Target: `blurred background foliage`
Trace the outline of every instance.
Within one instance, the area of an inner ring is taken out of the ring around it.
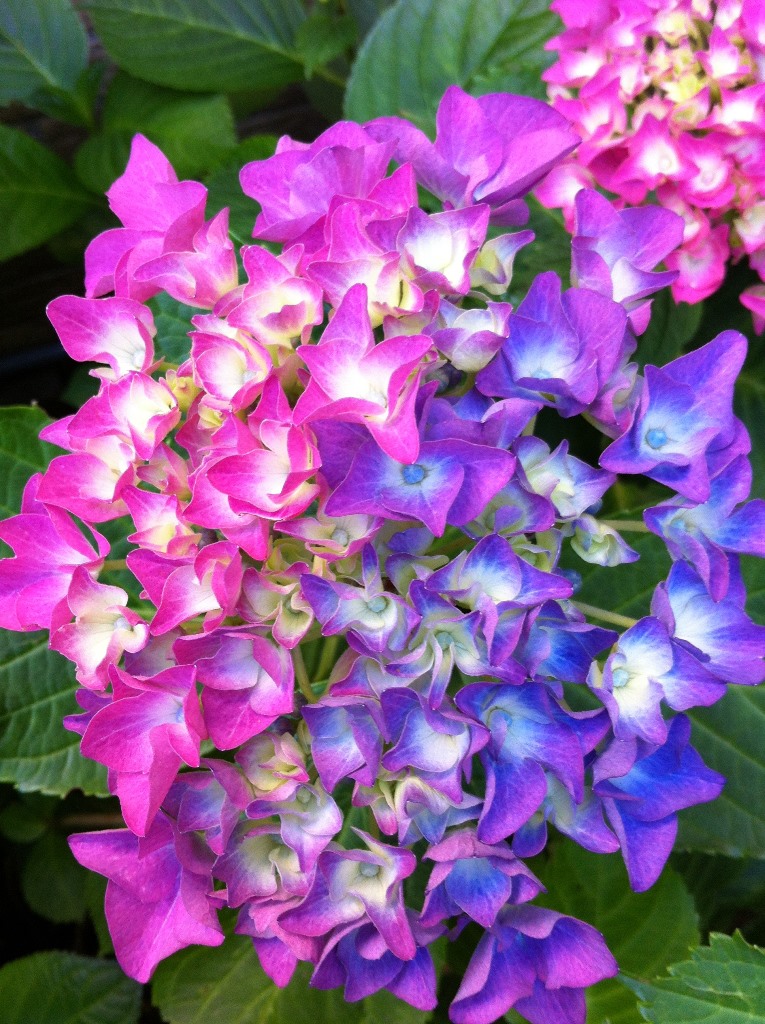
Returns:
[[[561,28],[545,0],[3,0],[0,4],[0,327],[0,404],[32,402],[24,411],[0,409],[0,514],[15,514],[26,477],[47,464],[54,451],[36,438],[48,416],[69,412],[87,396],[87,377],[67,360],[44,316],[45,303],[61,292],[82,292],[82,250],[96,233],[116,224],[103,193],[125,167],[132,135],[139,130],[164,150],[181,178],[196,177],[210,189],[208,212],[230,205],[232,232],[239,244],[249,240],[257,206],[238,190],[238,171],[245,162],[270,155],[281,133],[309,141],[336,119],[400,114],[432,133],[439,97],[452,82],[477,95],[501,90],[545,97],[540,72],[551,62],[543,43]],[[305,972],[280,992],[263,976],[249,940],[233,938],[220,949],[186,949],[161,965],[151,986],[142,987],[124,977],[112,958],[103,912],[104,880],[81,869],[68,853],[67,833],[122,825],[100,767],[79,758],[77,737],[63,729],[60,718],[74,710],[74,675],[41,634],[1,634],[0,639],[0,858],[5,924],[0,934],[0,1013],[5,1024],[282,1024],[344,1024],[442,1024],[442,1011],[426,1016],[385,993],[348,1006],[339,993],[310,990]],[[765,944],[765,692],[733,687],[722,703],[694,714],[694,741],[709,764],[729,778],[722,798],[682,814],[678,851],[656,888],[639,896],[631,892],[620,861],[561,844],[533,866],[548,887],[548,904],[601,928],[624,972],[588,995],[588,1024],[765,1022],[765,957],[753,944]],[[763,341],[752,338],[749,316],[736,300],[750,272],[733,266],[723,289],[701,306],[675,306],[668,294],[657,297],[641,360],[665,363],[731,326],[751,335],[751,353],[737,389],[738,410],[753,436],[754,496],[765,497],[765,368]],[[510,299],[544,268],[568,275],[569,238],[558,217],[532,203],[531,226],[547,242],[519,255]],[[649,590],[637,594],[635,570],[625,565],[611,575],[613,610],[642,615]],[[444,954],[441,1002],[453,995],[475,938],[468,930]],[[760,561],[745,564],[752,616],[765,622],[765,577]],[[641,573],[658,580],[660,546],[641,538]],[[172,339],[172,309],[166,310],[163,329]]]

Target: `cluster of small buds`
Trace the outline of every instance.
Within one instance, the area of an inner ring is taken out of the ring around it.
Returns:
[[[516,251],[534,240],[524,223],[523,197],[578,141],[565,118],[540,101],[498,94],[475,99],[452,86],[440,104],[436,142],[399,118],[335,125],[309,145],[282,138],[273,157],[242,169],[242,189],[261,206],[252,234],[266,244],[243,247],[240,270],[223,211],[206,221],[204,186],[178,179],[160,151],[140,135],[108,199],[123,226],[98,236],[86,253],[86,297],[64,296],[50,304],[49,317],[72,358],[98,363],[99,393],[41,435],[67,451],[27,484],[21,514],[0,524],[0,536],[16,553],[0,563],[0,626],[16,630],[48,629],[51,646],[75,663],[83,712],[68,719],[85,756],[104,764],[128,828],[72,836],[75,858],[108,878],[105,912],[124,971],[143,982],[162,958],[187,945],[223,942],[217,910],[233,907],[268,976],[285,986],[299,961],[309,961],[317,988],[344,986],[349,1001],[385,988],[423,1011],[437,1005],[436,979],[429,946],[474,922],[484,930],[449,1010],[454,1024],[488,1024],[512,1007],[536,1023],[584,1022],[584,989],[618,969],[596,929],[532,902],[543,886],[523,860],[544,850],[550,828],[593,852],[621,852],[635,890],[653,885],[674,843],[679,809],[715,798],[724,782],[689,745],[688,707],[716,702],[730,681],[755,684],[764,677],[765,632],[745,614],[738,553],[765,555],[765,501],[749,501],[748,435],[731,409],[733,382],[744,358],[745,339],[731,331],[662,368],[630,363],[653,293],[673,276],[653,269],[680,242],[680,218],[658,208],[618,211],[594,190],[579,193],[572,254],[576,285],[566,289],[553,272],[538,275],[515,310],[504,300]],[[637,559],[615,520],[597,517],[618,474],[644,475],[667,488],[667,498],[630,526],[663,537],[674,567],[655,589],[650,615],[637,621],[579,602],[566,558],[607,568]],[[534,433],[538,416],[585,417],[608,441],[596,467]],[[189,358],[174,366],[155,356],[152,299],[162,291],[189,313]],[[113,558],[102,530],[130,546],[125,560]],[[431,194],[431,213],[418,206],[418,185]],[[411,876],[430,872],[419,898]]]
[[[565,24],[565,31],[547,45],[558,52],[558,61],[544,74],[553,106],[570,119],[584,140],[575,157],[558,166],[536,193],[545,206],[562,207],[569,224],[573,223],[575,194],[583,187],[600,186],[616,196],[619,203],[639,204],[649,196],[684,218],[683,244],[667,258],[667,265],[679,272],[672,288],[675,300],[695,303],[714,293],[723,281],[728,260],[746,259],[765,282],[765,5],[761,0],[664,0],[553,0],[552,6]],[[765,283],[745,289],[740,300],[752,311],[757,331],[765,330]]]

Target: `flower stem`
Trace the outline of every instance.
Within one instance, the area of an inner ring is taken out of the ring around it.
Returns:
[[[634,626],[638,620],[630,617],[625,616],[579,601],[571,601],[573,605],[585,614],[602,621],[627,628]]]
[[[127,568],[127,564],[125,559],[106,559],[103,563],[102,567],[103,571],[119,571]]]
[[[522,436],[529,436],[533,435],[535,429],[537,416],[535,414],[525,426],[522,431]]]
[[[632,520],[628,519],[620,520],[602,519],[598,521],[604,526],[623,532],[647,533],[651,532],[645,523],[641,520]]]
[[[302,652],[299,647],[295,647],[292,652],[296,681],[301,692],[309,703],[314,703],[317,699],[312,690]]]
[[[316,676],[318,680],[323,680],[329,677],[337,659],[337,650],[340,638],[337,634],[325,639],[323,642],[316,672]]]
[[[381,838],[379,826],[376,818],[371,808],[367,808],[368,822],[368,831],[373,837],[375,839],[379,841]]]

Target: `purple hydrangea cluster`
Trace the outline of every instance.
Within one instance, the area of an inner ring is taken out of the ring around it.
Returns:
[[[636,891],[653,885],[673,845],[679,809],[715,798],[723,783],[689,744],[688,708],[716,702],[730,682],[756,684],[764,677],[765,630],[746,617],[738,554],[765,555],[765,503],[749,497],[748,435],[730,407],[746,341],[732,331],[660,368],[630,362],[654,293],[674,276],[654,269],[681,241],[681,220],[661,208],[617,211],[594,190],[579,193],[573,288],[548,271],[536,277],[515,310],[505,299],[517,250],[533,241],[522,197],[578,142],[566,119],[542,102],[498,93],[475,99],[453,86],[440,104],[436,143],[400,118],[337,124],[309,145],[282,138],[273,157],[242,169],[242,189],[260,205],[252,244],[236,253],[224,211],[205,219],[206,188],[177,178],[158,148],[137,135],[125,173],[108,192],[121,225],[97,237],[86,253],[86,297],[62,296],[49,305],[49,317],[72,358],[97,363],[98,391],[78,412],[43,429],[42,437],[66,451],[27,484],[21,514],[0,524],[0,537],[16,554],[0,562],[0,626],[15,630],[49,630],[51,647],[75,663],[83,713],[69,718],[85,756],[104,764],[128,828],[73,835],[70,846],[81,864],[108,877],[106,912],[118,958],[128,975],[146,981],[159,961],[185,945],[223,943],[218,909],[235,908],[268,976],[285,986],[299,961],[312,963],[314,987],[343,987],[350,1001],[385,988],[423,1011],[437,1005],[431,943],[476,923],[483,931],[449,1010],[454,1024],[488,1024],[512,1007],[535,1024],[583,1023],[585,988],[618,970],[600,934],[589,925],[533,903],[543,886],[524,861],[545,849],[549,828],[594,852],[621,852]],[[674,564],[640,621],[580,602],[571,559],[608,569],[639,557],[620,535],[623,528],[649,530],[664,541]],[[179,366],[156,356],[152,298],[163,293],[189,309],[189,355]],[[668,495],[635,523],[598,516],[620,474],[649,477]],[[606,438],[598,466],[535,433],[539,419],[583,417]],[[128,538],[127,559],[111,558],[106,534]]]
[[[558,52],[558,61],[544,74],[553,106],[570,119],[584,140],[575,157],[558,166],[539,191],[539,198],[549,206],[563,207],[570,222],[574,215],[574,196],[579,188],[597,185],[616,195],[621,203],[642,203],[649,195],[684,218],[684,242],[666,261],[678,274],[671,288],[676,301],[697,302],[717,291],[723,281],[728,260],[746,259],[765,282],[765,5],[761,0],[554,0],[550,7],[560,15],[566,29],[547,45]],[[765,284],[757,284],[743,291],[741,301],[752,311],[757,331],[765,329]]]

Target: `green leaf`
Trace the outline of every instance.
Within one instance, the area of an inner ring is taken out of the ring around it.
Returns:
[[[68,166],[56,155],[20,131],[0,124],[0,221],[3,227],[0,237],[0,259],[6,259],[36,247],[78,219],[93,201],[82,188]]]
[[[0,1000],[4,1024],[137,1024],[140,1009],[141,987],[126,976],[115,962],[99,960],[64,952],[44,952],[13,961],[0,969]]]
[[[694,903],[681,878],[674,870],[666,868],[653,888],[637,894],[630,886],[621,855],[593,853],[566,839],[551,846],[550,857],[542,864],[535,864],[535,869],[548,891],[539,898],[540,903],[584,920],[601,931],[624,973],[652,978],[699,941],[699,933]]]
[[[93,191],[101,193],[124,171],[133,135],[139,131],[162,149],[181,179],[195,177],[216,167],[236,146],[233,116],[227,99],[221,95],[209,96],[179,92],[141,81],[121,71],[114,79],[109,88],[105,103],[102,132],[89,138],[79,149],[75,158],[75,168],[81,180]]]
[[[50,823],[47,817],[41,814],[38,809],[28,802],[27,799],[15,800],[0,812],[0,834],[15,843],[31,843],[43,836],[48,829]]]
[[[565,228],[559,211],[551,210],[544,207],[531,195],[526,198],[530,213],[527,227],[535,232],[535,240],[520,250],[514,260],[513,274],[509,290],[509,298],[516,306],[523,299],[534,278],[540,273],[547,271],[555,271],[561,279],[564,289],[568,287],[571,267],[571,236]]]
[[[84,27],[69,0],[4,0],[0,7],[0,106],[18,99],[34,107],[39,93],[52,94],[60,99],[59,93],[74,92],[79,77],[86,69],[88,61],[87,39]]]
[[[63,835],[50,830],[33,847],[25,861],[22,872],[22,889],[28,905],[39,915],[56,923],[77,922],[82,920],[87,912],[86,889],[87,872],[75,860]]]
[[[65,730],[61,723],[64,716],[79,710],[74,697],[76,686],[73,666],[47,646],[47,634],[40,632],[18,634],[0,631],[0,781],[13,782],[20,790],[64,794],[76,786],[91,794],[106,794],[104,768],[82,758],[79,753],[79,737]],[[0,411],[0,515],[9,516],[18,513],[23,488],[31,475],[45,469],[56,448],[37,439],[40,429],[51,420],[37,408],[8,408]]]
[[[742,291],[759,281],[758,276],[749,265],[747,261],[741,261],[737,264],[728,264],[723,282],[703,303],[703,314],[699,334],[700,340],[707,341],[723,330],[735,329],[748,336],[753,343],[754,351],[760,347],[754,336],[752,314],[739,300]]]
[[[79,181],[92,192],[102,196],[114,181],[124,172],[130,153],[131,137],[130,133],[100,132],[86,139],[75,152],[73,164]]]
[[[33,474],[44,470],[51,459],[58,451],[54,446],[40,440],[38,436],[43,427],[53,421],[38,407],[7,407],[0,410],[0,516],[5,517],[17,514],[20,508],[22,493],[27,481]]]
[[[62,722],[64,716],[80,711],[73,696],[78,688],[74,676],[74,666],[47,646],[47,632],[15,634],[2,631],[0,635],[0,781],[12,782],[21,790],[63,795],[77,787],[87,794],[105,795],[107,791],[104,767],[82,757],[79,752],[80,737],[64,729]]]
[[[677,848],[723,853],[735,857],[750,856],[765,857],[765,752],[762,741],[765,724],[765,692],[760,688],[730,686],[724,699],[712,707],[696,709],[690,714],[693,721],[692,742],[708,766],[725,776],[726,783],[721,795],[712,803],[691,808],[681,813]]]
[[[296,34],[295,42],[298,51],[305,65],[306,76],[310,78],[315,68],[330,62],[344,53],[355,43],[357,35],[357,27],[352,17],[346,16],[336,17],[327,12],[316,10],[300,26]]]
[[[742,571],[748,597],[747,608],[750,615],[757,621],[765,621],[765,559],[753,556],[744,556],[741,560]]]
[[[243,193],[239,181],[239,175],[242,168],[248,162],[265,159],[273,155],[277,141],[276,135],[256,135],[242,141],[232,153],[231,158],[206,179],[208,191],[208,213],[212,214],[225,207],[229,207],[229,233],[238,245],[252,244],[252,232],[255,220],[260,208],[257,202]]]
[[[516,14],[509,19],[495,46],[489,55],[484,66],[478,68],[470,83],[472,92],[477,95],[493,92],[511,92],[547,100],[547,88],[541,77],[541,73],[554,62],[555,55],[544,50],[544,44],[561,29],[560,20],[549,11],[549,4],[536,2],[532,0],[516,0]]]
[[[180,364],[189,357],[191,342],[188,334],[193,328],[190,321],[191,317],[200,313],[199,309],[188,306],[174,299],[165,292],[162,292],[147,302],[153,313],[157,333],[154,340],[156,354],[171,363]]]
[[[305,16],[303,6],[296,0],[215,0],[86,0],[85,7],[105,48],[120,66],[138,78],[179,89],[214,92],[261,91],[270,95],[302,77],[302,67],[294,46],[295,33]]]
[[[85,896],[87,907],[98,941],[98,956],[109,956],[115,954],[112,941],[105,915],[104,905],[107,882],[106,878],[89,870],[86,874],[85,889]]]
[[[646,331],[638,340],[638,348],[634,359],[643,367],[648,363],[658,366],[662,366],[681,355],[686,345],[694,339],[702,319],[703,303],[692,305],[685,303],[675,303],[669,289],[663,289],[653,299],[649,326]]]
[[[544,0],[409,0],[401,0],[385,12],[367,36],[353,66],[346,95],[346,115],[361,122],[384,114],[408,117],[424,127],[432,126],[437,105],[447,86],[455,83],[478,95],[492,91],[532,91],[541,97],[545,93],[539,75],[550,59],[541,47],[560,24]]]
[[[566,842],[554,846],[549,860],[541,866],[534,866],[548,891],[539,901],[545,905],[588,922],[602,932],[623,973],[651,978],[700,941],[694,904],[679,875],[666,869],[654,887],[644,893],[636,893],[631,890],[621,858],[615,855],[605,856],[591,853],[572,843]],[[631,1024],[639,1019],[634,995],[616,979],[609,979],[587,990],[588,1024]]]
[[[233,117],[227,100],[222,95],[200,97],[189,96],[175,99],[156,111],[142,123],[139,116],[134,125],[128,129],[131,135],[140,130],[161,148],[170,161],[180,179],[194,178],[217,167],[236,145]]]
[[[135,545],[126,538],[135,531],[135,525],[133,519],[129,516],[124,516],[99,524],[99,531],[109,542],[109,558],[115,560],[125,560],[130,551],[134,550]],[[125,567],[118,569],[110,569],[108,576],[108,585],[117,586],[126,592],[129,598],[129,606],[140,612],[145,606],[145,602],[141,599],[142,585],[129,568]]]
[[[357,23],[359,33],[362,38],[368,34],[384,11],[392,6],[394,0],[346,0],[345,7]]]
[[[280,989],[267,977],[260,966],[250,938],[229,935],[224,944],[218,948],[196,947],[181,951],[159,965],[152,984],[153,1001],[169,1024],[315,1024],[320,1021],[336,1024],[425,1024],[429,1016],[386,994],[381,994],[356,1003],[345,1003],[341,990],[323,991],[309,988],[310,967],[301,963],[287,988]]]
[[[348,1018],[356,1024],[424,1024],[431,1021],[431,1015],[418,1010],[386,990],[382,990],[359,1003],[351,1004],[350,1008],[356,1011],[356,1015]],[[309,992],[317,991],[309,989]]]
[[[716,854],[678,852],[673,855],[672,863],[682,875],[694,899],[699,915],[702,934],[717,931],[730,933],[744,921],[747,935],[758,939],[765,934],[765,859],[731,858]]]
[[[765,497],[765,432],[762,427],[765,420],[765,347],[761,338],[751,345],[749,357],[737,381],[734,399],[735,410],[744,422],[750,434],[752,441],[751,461],[753,470],[753,495],[760,498]]]
[[[749,945],[738,933],[733,936],[714,934],[710,935],[710,946],[694,948],[690,960],[669,967],[669,978],[657,980],[651,983],[637,982],[632,985],[643,1003],[641,1010],[644,1018],[654,1024],[695,1024],[702,1021],[706,1024],[765,1024],[765,950]]]
[[[139,130],[161,147],[180,177],[192,176],[212,168],[236,145],[233,117],[227,99],[221,95],[202,96],[164,88],[132,77],[120,71],[111,84],[105,100],[103,122],[106,132],[126,132],[132,135]]]

